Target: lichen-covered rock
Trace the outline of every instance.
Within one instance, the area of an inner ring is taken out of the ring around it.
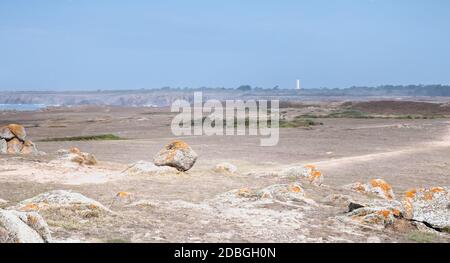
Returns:
[[[26,132],[24,127],[20,125],[16,124],[11,124],[0,128],[0,154],[13,154],[11,155],[20,154],[40,154],[37,149],[35,144],[29,140],[25,140],[26,136]]]
[[[15,137],[13,133],[11,131],[7,126],[3,126],[5,127],[0,127],[0,139],[10,140],[11,139]]]
[[[444,229],[450,229],[450,196],[449,189],[441,187],[428,188],[412,189],[406,192],[403,199],[404,213],[405,218],[426,223],[435,228]]]
[[[369,182],[370,183],[364,184],[359,182],[351,184],[344,186],[345,189],[349,189],[360,193],[367,194],[372,194],[387,200],[394,200],[395,198],[391,185],[389,184],[385,181],[381,179],[374,179]]]
[[[156,166],[154,163],[150,162],[143,161],[139,161],[137,162],[129,165],[129,166],[125,171],[128,175],[133,176],[152,176],[159,175],[176,174],[180,172],[175,168],[167,166]]]
[[[313,200],[306,197],[303,188],[298,184],[292,183],[294,184],[275,184],[259,190],[255,190],[247,188],[242,188],[235,191],[235,195],[239,197],[255,200],[270,200],[279,202],[283,203],[294,202],[301,202],[306,203],[312,205],[317,205]]]
[[[315,165],[306,165],[302,167],[295,166],[297,167],[290,167],[286,169],[285,169],[280,173],[282,177],[287,177],[304,178],[308,180],[311,184],[319,186],[322,185],[323,181],[323,174],[319,171]]]
[[[23,147],[23,143],[18,139],[16,138],[14,138],[7,142],[7,153],[10,154],[19,154],[21,151]]]
[[[60,209],[71,211],[78,215],[80,215],[83,217],[98,217],[100,213],[105,212],[109,212],[111,211],[100,203],[81,194],[69,191],[63,190],[56,190],[40,194],[32,198],[25,200],[21,202],[14,208],[21,211],[44,211],[48,210],[53,211],[62,210]]]
[[[179,141],[174,141],[170,143],[158,152],[154,158],[154,164],[158,166],[168,166],[173,167],[181,171],[186,171],[192,168],[196,161],[198,156],[187,143],[177,140]]]
[[[15,137],[22,141],[25,141],[26,136],[26,132],[24,127],[22,125],[16,124],[9,124],[8,126],[9,130],[13,133]]]
[[[0,137],[0,154],[7,154],[7,147],[8,149],[7,141],[5,139],[1,139]]]
[[[93,154],[82,152],[81,152],[78,148],[74,147],[68,150],[58,150],[57,152],[59,156],[59,160],[63,161],[67,161],[81,165],[96,165],[98,162],[96,158]]]
[[[51,237],[49,229],[47,224],[44,220],[38,213],[32,212],[22,212],[11,210],[0,210],[0,243],[38,243],[51,242]]]
[[[26,140],[23,144],[23,147],[21,151],[21,154],[27,155],[30,154],[37,154],[40,152],[37,149],[36,145],[30,140]]]
[[[290,201],[303,201],[305,196],[303,188],[297,184],[275,184],[277,185],[272,185],[263,189],[259,190],[257,193],[260,199],[272,199],[285,202]]]
[[[237,167],[235,165],[228,163],[224,162],[226,163],[221,163],[216,165],[214,169],[215,172],[229,174],[235,174],[237,171]]]
[[[385,226],[394,223],[396,218],[401,217],[401,211],[395,207],[375,206],[365,206],[354,209],[347,214],[353,220],[361,222],[359,223],[384,225]]]

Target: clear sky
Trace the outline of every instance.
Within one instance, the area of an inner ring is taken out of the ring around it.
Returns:
[[[278,85],[283,88],[295,88],[295,79],[300,78],[304,88],[335,87],[347,87],[355,85],[407,84],[450,84],[450,0],[271,0],[172,1],[168,0],[135,1],[93,0],[0,0],[0,90],[136,89],[168,86],[177,87],[236,87],[242,84],[270,88]]]

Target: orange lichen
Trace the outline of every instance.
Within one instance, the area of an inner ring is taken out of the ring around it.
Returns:
[[[99,207],[97,205],[91,204],[87,206],[89,207],[87,208],[94,210],[92,209],[96,209]]]
[[[24,209],[27,210],[38,210],[39,208],[37,204],[31,203],[26,205],[25,205]]]
[[[313,171],[312,176],[314,178],[318,178],[322,176],[322,173],[321,172],[316,170],[317,171]]]
[[[393,209],[392,212],[395,217],[400,217],[401,216],[401,212],[397,209]]]
[[[166,145],[165,149],[170,152],[166,156],[165,160],[169,162],[173,161],[174,158],[178,150],[185,151],[185,152],[188,151],[189,147],[189,145],[183,141],[179,140],[174,140],[176,141],[173,141],[167,145]]]
[[[414,198],[416,196],[417,190],[415,189],[410,189],[412,190],[408,190],[405,194],[405,197],[408,198]]]
[[[121,192],[123,191],[119,192],[118,192],[116,196],[120,198],[128,197],[130,194],[131,193],[125,192]]]
[[[173,141],[168,145],[170,145],[170,149],[178,149],[185,150],[189,148],[189,145],[183,141],[179,140],[175,140],[177,141]]]
[[[429,189],[431,190],[430,191],[434,193],[445,192],[445,189],[441,187],[433,187]]]
[[[378,211],[378,214],[382,216],[387,219],[391,214],[391,211],[387,210],[380,210],[382,211]]]
[[[302,190],[300,186],[296,185],[291,185],[290,187],[290,191],[296,193],[300,193]]]
[[[374,179],[370,181],[371,186],[373,187],[377,187],[381,189],[383,189],[382,190],[387,198],[389,199],[393,199],[393,196],[391,195],[392,187],[388,183],[381,179]]]

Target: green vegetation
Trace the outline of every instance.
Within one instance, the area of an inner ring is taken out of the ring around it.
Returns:
[[[375,116],[370,115],[361,111],[357,110],[350,109],[350,110],[337,111],[326,114],[316,114],[318,115],[310,114],[305,114],[297,116],[297,118],[351,118],[366,119],[375,118]]]
[[[324,118],[344,118],[365,119],[403,119],[407,120],[422,119],[426,119],[445,118],[445,116],[441,115],[426,116],[420,115],[390,115],[370,114],[358,110],[350,109],[346,110],[338,111],[326,114],[316,114],[318,115],[310,114],[305,114],[297,116],[299,118],[307,118],[311,119]]]
[[[303,118],[297,116],[295,119],[291,120],[280,120],[280,128],[299,128],[301,127],[306,128],[310,128],[311,126],[322,125],[324,124],[320,122],[317,122],[311,119],[307,119]]]
[[[315,120],[303,118],[299,116],[298,116],[291,120],[279,120],[279,127],[282,128],[310,128],[311,126],[322,125],[323,125],[323,123],[314,121]],[[203,117],[200,121],[200,119],[194,120],[191,121],[191,126],[194,126],[195,124],[199,124],[201,125],[206,121],[207,117]],[[248,117],[245,120],[245,127],[248,128],[250,127],[250,121]],[[232,127],[237,128],[238,124],[238,120],[234,117],[234,122],[232,126]],[[272,122],[270,118],[269,118],[267,122],[267,127],[272,127]],[[225,119],[223,122],[223,126],[227,128],[227,122]],[[255,123],[259,128],[260,124],[260,121],[259,120]],[[212,125],[214,128],[215,123],[213,120]],[[183,126],[180,123],[181,127]],[[265,122],[264,124],[261,125],[265,125]]]
[[[439,241],[438,238],[438,236],[436,234],[418,231],[412,231],[407,235],[408,240],[419,243],[434,243]]]
[[[336,112],[334,112],[329,114],[329,118],[355,118],[364,119],[373,118],[373,117],[361,111],[357,110],[356,110],[351,109],[342,111]]]
[[[446,227],[443,227],[445,228],[441,229],[442,232],[449,233],[450,235],[450,226]]]
[[[94,140],[98,141],[107,140],[125,140],[125,139],[115,135],[111,134],[103,134],[99,135],[81,136],[71,137],[51,138],[40,140],[42,142],[52,142],[71,141],[90,141]]]

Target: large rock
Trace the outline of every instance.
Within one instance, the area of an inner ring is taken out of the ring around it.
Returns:
[[[34,212],[22,212],[11,210],[0,210],[0,243],[38,243],[51,242],[51,237],[50,232],[48,226],[42,217],[38,213]]]
[[[15,137],[22,141],[25,141],[26,136],[26,132],[24,127],[22,125],[16,124],[9,124],[8,127],[11,132],[15,135]]]
[[[444,229],[450,229],[450,196],[449,189],[441,187],[433,187],[429,188],[414,189],[407,191],[403,199],[404,213],[405,218],[425,223],[435,228]]]
[[[187,143],[177,140],[179,141],[174,141],[170,143],[158,152],[154,158],[154,164],[158,166],[168,166],[173,167],[181,171],[186,171],[192,168],[196,161],[198,156]]]
[[[10,124],[0,128],[0,154],[41,154],[37,149],[35,144],[29,140],[25,140],[26,134],[25,128],[21,125],[15,124]]]
[[[0,139],[0,154],[7,154],[7,147],[8,149],[7,141],[4,139]]]
[[[283,177],[302,178],[306,179],[312,184],[318,186],[322,185],[323,181],[323,174],[319,171],[315,165],[306,165],[302,167],[298,166],[296,166],[287,168],[282,171],[281,171],[280,175]]]
[[[17,138],[13,138],[13,139],[7,142],[7,153],[10,154],[19,154],[21,151],[23,147],[23,143],[18,139]]]
[[[0,127],[0,139],[4,139],[9,140],[15,137],[13,133],[11,131],[7,126],[3,126],[5,127]]]
[[[374,179],[369,182],[370,183],[364,184],[359,182],[351,184],[344,186],[345,189],[350,189],[350,190],[365,194],[374,195],[387,200],[394,200],[395,198],[391,185],[389,184],[385,181],[381,179]]]

